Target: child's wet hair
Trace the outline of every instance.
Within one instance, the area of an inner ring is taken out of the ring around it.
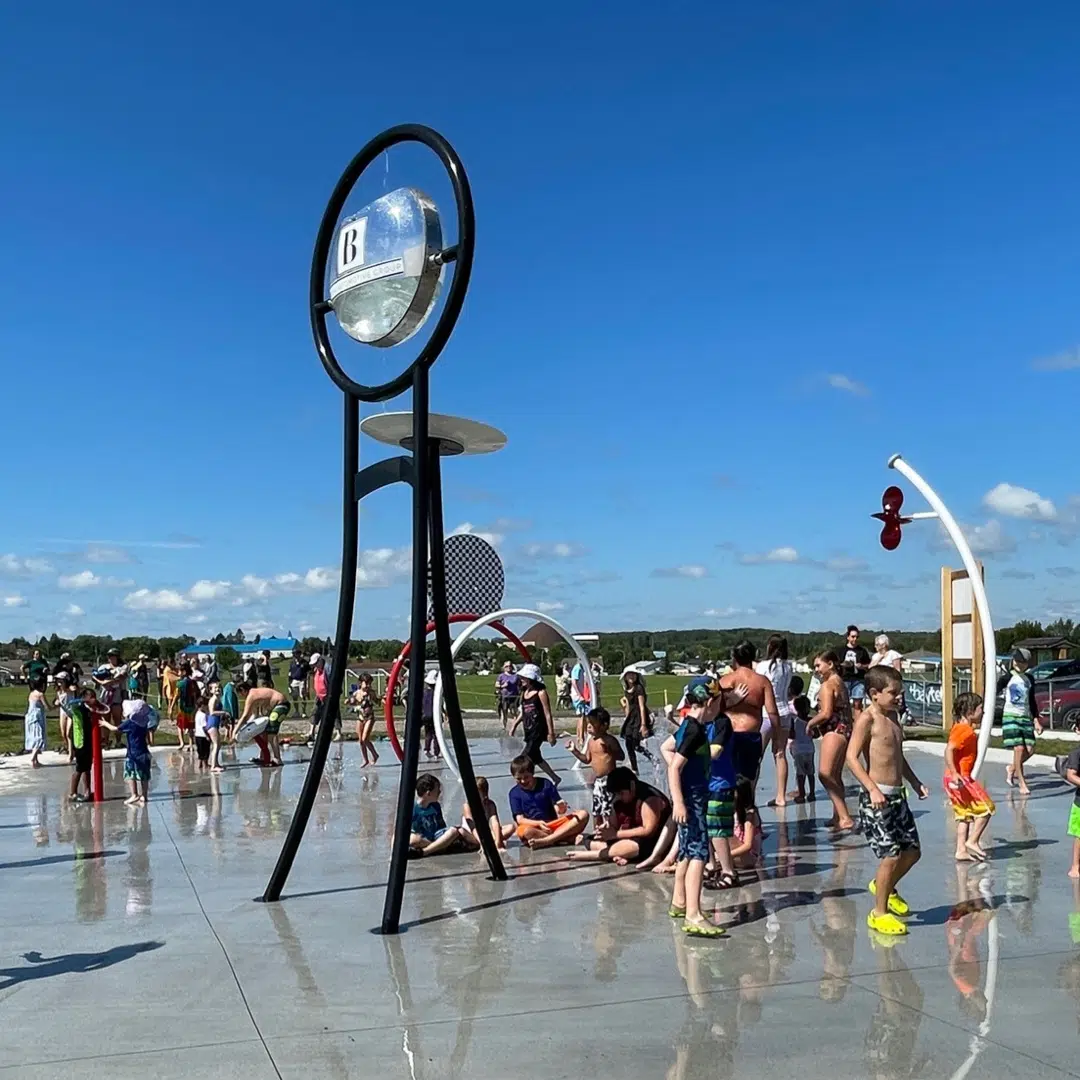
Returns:
[[[520,755],[513,759],[510,765],[510,773],[516,779],[523,775],[535,773],[534,765],[531,759],[526,755]]]
[[[792,674],[789,684],[788,693],[789,700],[793,700],[803,694],[805,689],[805,683],[802,677],[797,674]]]
[[[441,786],[440,781],[432,774],[426,773],[419,776],[417,779],[415,788],[417,796],[424,796],[436,792]]]
[[[476,783],[478,791],[482,799],[486,800],[489,796],[489,786],[487,778],[483,776],[476,776]]]
[[[744,776],[739,776],[736,781],[735,792],[735,814],[744,821],[748,813],[755,808],[754,786],[751,780]]]
[[[864,683],[867,694],[880,693],[888,689],[900,691],[903,687],[903,682],[899,673],[892,666],[878,665],[868,669],[865,674]]]
[[[954,720],[961,720],[966,716],[981,710],[983,703],[983,699],[981,695],[971,692],[959,694],[954,701],[953,708]]]
[[[609,711],[605,708],[601,706],[597,706],[589,711],[586,716],[587,721],[594,724],[599,727],[607,728],[610,727],[611,719]]]
[[[811,707],[809,699],[807,696],[801,694],[792,700],[792,706],[800,719],[805,721],[809,720],[811,712]]]

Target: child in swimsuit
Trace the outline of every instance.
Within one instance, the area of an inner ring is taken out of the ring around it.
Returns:
[[[865,682],[871,705],[859,713],[847,751],[847,765],[864,790],[860,794],[860,818],[872,851],[880,861],[876,876],[869,886],[876,903],[867,920],[870,929],[892,937],[907,934],[907,927],[899,918],[909,913],[909,907],[896,890],[898,883],[918,861],[921,854],[918,833],[904,790],[905,779],[918,791],[920,799],[928,798],[929,791],[915,775],[903,752],[903,731],[895,714],[903,688],[899,674],[892,667],[878,666],[867,671]],[[864,767],[862,757],[866,754],[870,770]]]
[[[958,861],[985,861],[987,856],[980,840],[995,810],[994,803],[984,788],[972,777],[978,746],[977,727],[982,717],[983,699],[979,694],[965,693],[957,698],[954,705],[955,722],[950,730],[945,756],[945,788],[955,815],[957,835],[955,857]]]

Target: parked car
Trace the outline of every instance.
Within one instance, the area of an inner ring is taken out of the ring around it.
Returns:
[[[1060,730],[1069,730],[1080,724],[1080,678],[1069,681],[1055,681],[1053,685],[1053,728]],[[1045,726],[1050,719],[1050,699],[1049,684],[1044,682],[1036,685],[1035,697],[1041,719]]]
[[[1043,682],[1049,679],[1056,679],[1068,677],[1080,677],[1080,660],[1072,659],[1060,659],[1045,661],[1036,665],[1029,670],[1029,674],[1036,683]]]

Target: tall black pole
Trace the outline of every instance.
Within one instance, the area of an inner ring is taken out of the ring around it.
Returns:
[[[413,528],[410,668],[405,727],[404,754],[401,766],[395,829],[381,928],[382,934],[398,933],[404,890],[421,735],[426,652],[427,600],[427,552],[432,491],[429,458],[427,451],[429,423],[429,375],[426,367],[418,365],[414,368],[412,386],[413,442]]]
[[[447,605],[441,477],[440,447],[437,440],[432,440],[427,448],[431,493],[431,542],[430,565],[432,617],[435,624],[436,649],[442,680],[444,701],[461,779],[476,831],[493,878],[506,881],[507,875],[489,826],[487,812],[477,786],[462,715],[453,664]],[[435,724],[440,723],[441,717],[435,717]]]
[[[268,902],[279,901],[301,841],[318,791],[336,724],[339,716],[353,622],[358,554],[358,500],[356,496],[356,480],[359,458],[359,401],[352,394],[344,393],[343,541],[338,616],[327,700],[317,732],[310,762],[287,836],[262,900]]]

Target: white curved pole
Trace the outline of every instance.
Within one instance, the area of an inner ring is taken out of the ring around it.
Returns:
[[[888,460],[888,467],[900,472],[923,496],[937,514],[957,550],[971,583],[973,602],[980,621],[985,661],[983,718],[979,734],[977,756],[972,775],[977,778],[985,758],[991,736],[995,710],[997,675],[995,638],[988,601],[983,580],[970,547],[962,531],[944,503],[930,486],[898,453]]]
[[[482,616],[466,626],[460,633],[452,645],[451,658],[455,659],[464,643],[477,632],[495,622],[500,622],[513,617],[527,617],[544,624],[561,636],[574,652],[576,658],[583,666],[592,701],[596,702],[597,696],[595,683],[587,657],[579,642],[560,624],[546,615],[526,609],[505,609]],[[443,689],[441,673],[435,682],[433,696],[433,714],[435,718],[435,732],[441,753],[456,778],[461,780],[458,765],[447,743],[441,722]]]

